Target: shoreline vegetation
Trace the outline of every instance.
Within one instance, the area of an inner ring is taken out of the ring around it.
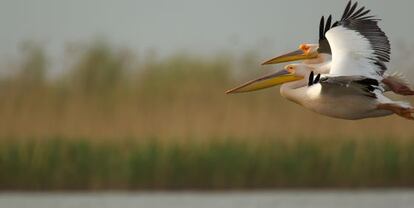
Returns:
[[[0,80],[0,190],[101,190],[110,189],[143,190],[165,190],[198,189],[202,190],[288,188],[414,187],[414,123],[395,116],[357,121],[346,121],[324,117],[308,111],[282,98],[277,87],[257,93],[234,95],[224,95],[226,90],[244,81],[270,72],[259,67],[260,61],[253,52],[237,58],[229,54],[206,58],[184,53],[162,59],[152,54],[137,56],[126,50],[117,50],[104,43],[99,42],[67,53],[63,61],[64,71],[51,78],[50,61],[41,47],[29,44],[24,47],[21,59],[16,63],[2,66]]]
[[[40,191],[51,190],[235,190],[289,188],[333,188],[337,189],[360,188],[414,187],[414,140],[397,142],[393,139],[368,139],[363,141],[347,139],[333,140],[298,139],[294,141],[278,140],[270,140],[260,143],[252,141],[237,142],[233,140],[218,140],[206,143],[167,144],[154,139],[145,143],[137,143],[129,140],[106,142],[94,142],[81,139],[65,139],[61,138],[41,141],[3,141],[0,147],[0,190],[36,190]]]

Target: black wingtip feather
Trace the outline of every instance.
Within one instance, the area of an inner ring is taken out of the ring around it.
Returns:
[[[355,2],[349,12],[348,12],[347,16],[351,17],[358,5],[358,2]]]
[[[313,84],[317,84],[320,80],[321,74],[318,74],[315,79],[314,78]]]
[[[312,70],[311,72],[308,79],[308,86],[312,86],[313,84],[314,77],[314,73]]]
[[[364,8],[366,7],[361,7],[360,9],[351,16],[351,18],[355,18],[357,16],[366,9]]]
[[[342,17],[346,16],[346,13],[347,15],[349,11],[352,3],[352,1],[350,0],[347,5],[345,10],[344,11],[344,12],[342,16]]]
[[[325,32],[324,25],[324,16],[322,16],[320,21],[319,28],[319,38],[320,40],[323,39],[324,35],[324,30]]]
[[[327,20],[324,32],[324,36],[326,32],[331,28],[332,16],[333,15],[329,15],[328,19]]]
[[[369,13],[370,11],[371,10],[367,10],[365,11],[360,14],[353,17],[353,18],[357,19]]]

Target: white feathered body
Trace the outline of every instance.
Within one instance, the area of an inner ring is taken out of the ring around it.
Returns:
[[[387,98],[379,91],[375,93],[378,97],[376,98],[368,97],[364,95],[357,94],[351,95],[344,95],[332,96],[321,93],[322,88],[321,84],[315,84],[311,86],[300,87],[295,89],[294,83],[289,83],[281,86],[281,95],[287,99],[296,103],[308,109],[320,114],[336,118],[351,120],[355,120],[367,118],[381,117],[393,114],[391,111],[378,109],[377,106],[382,103],[398,103],[392,101]]]

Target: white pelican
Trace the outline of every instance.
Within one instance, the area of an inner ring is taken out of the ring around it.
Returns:
[[[331,48],[325,34],[331,27],[337,25],[331,25],[332,20],[332,16],[330,15],[325,23],[324,15],[322,17],[319,26],[319,44],[309,44],[305,43],[300,45],[298,50],[277,57],[269,60],[263,63],[262,65],[267,65],[288,62],[292,61],[303,60],[302,63],[307,65],[315,70],[315,73],[324,74],[330,73],[332,56]],[[407,96],[410,95],[414,95],[414,91],[410,89],[409,85],[403,75],[399,73],[387,74],[383,73],[381,83],[386,91],[392,91],[398,94]],[[371,12],[363,7],[358,11],[354,13],[361,16],[368,14],[369,12]],[[357,3],[353,4],[356,8]],[[388,59],[383,61],[388,62]]]
[[[378,27],[377,20],[371,16],[365,16],[370,12],[363,7],[357,10],[357,4],[352,4],[350,0],[340,21],[336,22],[325,34],[331,50],[332,58],[330,65],[329,76],[319,76],[314,77],[314,73],[310,71],[306,64],[298,65],[287,65],[285,70],[254,80],[234,89],[228,91],[227,93],[234,93],[247,92],[262,89],[279,84],[283,84],[280,90],[282,96],[315,112],[332,117],[352,120],[384,116],[390,115],[394,113],[408,119],[413,119],[414,109],[407,103],[391,100],[383,95],[384,91],[379,82],[383,80],[383,75],[387,68],[384,63],[390,60],[390,44],[384,32]],[[317,65],[315,69],[321,69]]]

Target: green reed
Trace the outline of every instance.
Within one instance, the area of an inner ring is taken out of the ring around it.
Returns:
[[[152,139],[145,140],[152,142],[139,143],[128,140],[105,142],[99,143],[81,139],[52,139],[39,141],[24,141],[4,140],[0,146],[0,189],[5,190],[86,190],[121,189],[142,190],[213,189],[289,188],[392,187],[412,187],[414,183],[414,140],[396,142],[390,139],[371,139],[363,141],[342,139],[335,142],[324,140],[298,139],[294,141],[275,140],[259,143],[245,141],[225,140],[197,143],[165,143]]]

